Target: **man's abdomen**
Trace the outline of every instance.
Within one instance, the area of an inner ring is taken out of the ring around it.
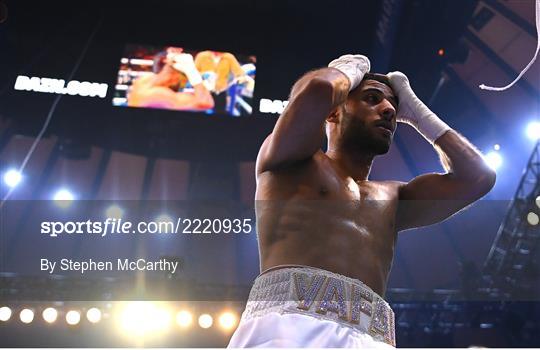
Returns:
[[[384,226],[371,219],[367,223],[362,219],[366,214],[368,218],[373,218],[374,212],[361,213],[358,208],[358,204],[341,201],[299,201],[295,203],[287,202],[281,203],[265,203],[263,208],[259,205],[257,209],[258,218],[257,222],[261,255],[261,265],[263,270],[279,265],[291,264],[313,266],[361,280],[378,293],[384,294],[386,282],[392,261],[395,238],[395,234],[384,230]]]

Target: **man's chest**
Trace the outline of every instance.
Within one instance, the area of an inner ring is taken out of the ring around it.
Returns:
[[[356,181],[351,177],[338,174],[332,169],[317,167],[310,167],[301,171],[284,174],[273,174],[271,178],[260,181],[259,185],[262,189],[261,194],[270,194],[270,196],[262,199],[291,200],[305,207],[314,207],[314,212],[324,211],[328,214],[334,213],[336,217],[346,217],[355,222],[359,221],[377,221],[379,217],[393,218],[396,214],[398,193],[397,188],[392,182]]]

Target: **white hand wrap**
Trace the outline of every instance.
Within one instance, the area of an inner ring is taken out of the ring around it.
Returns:
[[[398,122],[403,122],[415,127],[432,145],[440,136],[452,129],[435,114],[416,96],[411,87],[407,76],[401,72],[392,72],[387,75],[390,81],[392,88],[397,95],[399,100],[399,104],[397,114],[397,118]]]
[[[179,54],[174,54],[171,58],[173,61],[173,68],[185,74],[192,86],[198,85],[198,84],[202,83],[202,78],[194,63],[193,56],[187,53],[183,53]]]
[[[370,63],[369,59],[365,56],[359,54],[355,55],[347,54],[349,55],[344,55],[334,60],[329,63],[328,67],[335,68],[339,70],[349,78],[350,85],[349,92],[355,88],[359,85],[362,80],[364,76],[370,69]]]

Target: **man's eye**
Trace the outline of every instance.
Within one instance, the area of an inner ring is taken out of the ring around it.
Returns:
[[[369,102],[375,103],[378,102],[379,99],[377,95],[373,94],[368,94],[366,99],[367,99],[368,103]]]

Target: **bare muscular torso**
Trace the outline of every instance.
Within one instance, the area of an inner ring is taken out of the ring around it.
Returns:
[[[262,270],[281,265],[306,265],[324,269],[361,280],[380,295],[384,295],[388,276],[392,263],[395,243],[397,237],[395,222],[399,186],[398,182],[355,181],[339,169],[327,155],[320,150],[310,159],[298,164],[279,170],[268,171],[259,175],[256,196],[257,229],[259,234],[259,245]]]

